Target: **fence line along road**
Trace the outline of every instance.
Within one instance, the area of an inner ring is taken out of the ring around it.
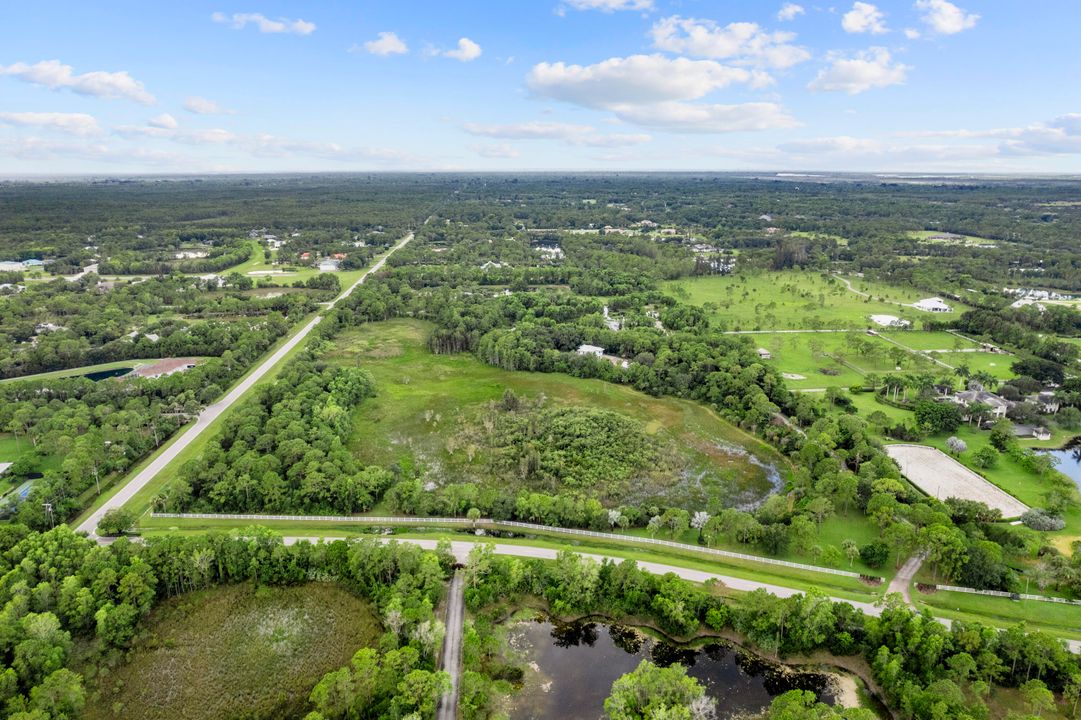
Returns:
[[[181,430],[175,439],[156,455],[146,467],[132,477],[111,497],[79,524],[76,529],[95,537],[98,524],[107,511],[123,506],[130,500],[185,449],[220,416],[242,397],[261,379],[284,359],[286,355],[302,342],[324,317],[320,314],[313,318],[247,375],[242,379],[218,401],[206,406],[198,415],[195,424],[185,430]],[[335,304],[346,298],[371,275],[379,271],[391,255],[413,239],[415,233],[409,233],[398,242],[327,306],[328,310],[333,308]]]
[[[1025,593],[1012,593],[1004,591],[992,590],[982,590],[960,586],[942,585],[933,585],[934,590],[966,593],[1022,600],[1032,600],[1054,602],[1071,605],[1081,605],[1081,600],[1075,600],[1066,598]]]
[[[423,526],[427,525],[474,526],[480,525],[497,528],[521,530],[603,539],[641,545],[652,545],[716,556],[859,579],[864,576],[855,572],[775,559],[754,555],[665,540],[513,521],[499,521],[491,519],[479,519],[436,517],[394,517],[274,515],[250,514],[182,513],[151,513],[151,517],[162,518],[214,520],[241,520],[257,522],[317,522],[350,523],[373,525]]]

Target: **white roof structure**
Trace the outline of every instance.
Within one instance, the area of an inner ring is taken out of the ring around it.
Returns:
[[[0,462],[0,475],[2,475],[14,464],[9,462]]]
[[[582,355],[593,355],[599,357],[604,354],[604,348],[602,347],[586,344],[581,344],[577,350],[577,354]]]
[[[883,327],[906,327],[911,325],[910,321],[902,319],[892,315],[884,314],[870,314],[870,320],[876,324]]]
[[[912,307],[927,312],[952,312],[952,308],[939,297],[932,297],[923,299],[913,304]]]

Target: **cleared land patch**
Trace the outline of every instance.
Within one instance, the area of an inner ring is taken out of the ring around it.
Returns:
[[[325,673],[347,664],[356,650],[374,642],[381,628],[370,604],[331,584],[313,583],[297,587],[254,587],[248,584],[218,588],[173,598],[152,611],[146,630],[123,664],[114,670],[88,663],[75,669],[87,678],[88,700],[84,715],[89,720],[118,720],[125,717],[149,720],[301,717],[306,708],[308,693]]]
[[[909,288],[894,287],[859,277],[842,278],[811,272],[788,271],[782,272],[743,273],[687,279],[663,283],[663,289],[678,300],[705,307],[717,327],[729,330],[814,329],[864,329],[873,326],[870,314],[887,314],[908,320],[915,325],[929,318],[931,314],[906,306],[933,294]],[[951,302],[955,314],[968,309],[965,305]]]
[[[898,444],[885,446],[886,453],[899,464],[902,472],[914,485],[933,497],[943,500],[951,497],[982,502],[1001,511],[1004,518],[1011,518],[1019,516],[1028,510],[1027,506],[936,448],[918,445]]]

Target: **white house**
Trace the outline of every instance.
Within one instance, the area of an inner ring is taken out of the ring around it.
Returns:
[[[952,308],[939,297],[932,297],[923,299],[913,304],[912,307],[923,311],[935,313],[945,313],[952,312]]]
[[[578,347],[576,351],[578,355],[591,355],[597,357],[602,357],[605,351],[603,347],[586,344],[583,344]]]
[[[771,359],[771,353],[768,349],[762,348],[758,348],[757,353],[760,359],[767,360]]]

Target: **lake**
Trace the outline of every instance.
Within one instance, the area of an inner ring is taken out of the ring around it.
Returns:
[[[1043,451],[1059,460],[1056,466],[1058,470],[1072,479],[1081,490],[1081,440],[1075,438],[1068,443],[1063,449]]]
[[[603,715],[603,704],[615,680],[636,668],[644,658],[664,667],[678,662],[688,667],[688,674],[703,683],[709,696],[716,699],[720,718],[727,718],[741,712],[756,713],[767,707],[774,696],[795,689],[814,691],[824,703],[834,704],[837,695],[830,674],[800,671],[764,660],[739,648],[720,642],[693,648],[674,645],[645,636],[632,628],[614,624],[590,623],[554,624],[546,619],[516,623],[508,629],[508,641],[528,666],[523,687],[513,698],[510,716],[513,720],[596,720]]]

